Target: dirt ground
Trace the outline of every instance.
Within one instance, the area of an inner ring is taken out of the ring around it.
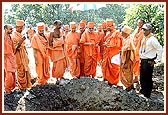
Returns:
[[[165,88],[164,80],[165,82],[164,71],[164,63],[159,63],[161,64],[156,65],[154,69],[153,83],[154,85],[150,100],[146,98],[140,94],[138,92],[140,85],[135,83],[136,90],[126,91],[124,89],[115,87],[115,86],[108,85],[106,81],[103,81],[101,70],[101,66],[97,66],[97,74],[96,78],[90,78],[82,77],[79,79],[72,79],[71,75],[67,70],[64,75],[64,79],[62,79],[59,85],[55,84],[56,80],[51,77],[48,81],[48,85],[34,85],[31,89],[27,90],[20,91],[16,88],[13,93],[9,94],[4,94],[4,111],[164,111],[164,107],[165,97],[164,99],[165,92]],[[34,59],[31,48],[27,48],[29,56],[30,62],[29,66],[31,70],[31,74],[33,78],[37,77],[35,70],[35,66]],[[52,62],[51,65],[52,68]]]

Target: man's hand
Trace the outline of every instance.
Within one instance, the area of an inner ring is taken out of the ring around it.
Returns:
[[[22,39],[20,39],[18,43],[16,48],[19,48],[23,42],[26,38],[27,37],[23,36]]]
[[[84,43],[84,45],[92,46],[95,45],[91,42],[88,42]]]
[[[104,41],[102,45],[105,46],[108,44],[105,42]]]
[[[72,51],[75,51],[77,49],[78,45],[72,45]]]
[[[90,44],[92,47],[94,45],[91,41]]]
[[[22,37],[23,41],[27,38],[25,36]]]
[[[97,43],[96,46],[97,48],[99,45],[99,43]]]
[[[148,63],[152,66],[154,66],[155,62],[156,61],[148,61]]]
[[[38,63],[38,61],[36,59],[35,62],[36,66]]]

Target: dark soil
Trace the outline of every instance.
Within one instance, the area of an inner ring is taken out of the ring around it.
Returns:
[[[137,93],[136,90],[126,91],[117,87],[108,85],[106,82],[97,80],[98,79],[81,77],[80,79],[74,79],[70,80],[64,79],[62,84],[58,85],[51,83],[47,85],[37,85],[33,87],[29,90],[19,92],[17,89],[10,94],[4,94],[4,110],[7,111],[164,111],[164,96],[162,92],[164,91],[164,65],[160,64],[154,68],[154,73],[153,80],[154,88],[151,95],[151,98],[149,99],[146,98]]]

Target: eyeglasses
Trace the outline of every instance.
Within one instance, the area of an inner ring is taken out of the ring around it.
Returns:
[[[93,28],[88,28],[91,29],[95,29]]]

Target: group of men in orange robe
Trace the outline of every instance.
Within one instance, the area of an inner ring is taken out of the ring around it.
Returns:
[[[101,64],[103,79],[108,81],[109,85],[118,85],[119,79],[128,90],[132,86],[134,82],[138,81],[139,73],[139,63],[140,59],[138,54],[142,38],[143,38],[143,32],[139,28],[143,26],[142,20],[139,20],[138,25],[139,27],[135,30],[133,39],[130,38],[131,28],[126,26],[122,29],[122,33],[115,29],[115,24],[113,19],[107,19],[103,23],[99,23],[97,27],[98,31],[94,31],[95,29],[95,22],[88,22],[88,24],[86,20],[80,20],[79,26],[76,22],[71,22],[67,25],[64,26],[64,32],[61,28],[63,23],[59,20],[56,20],[53,24],[54,27],[52,31],[45,33],[45,24],[41,22],[37,24],[37,28],[38,32],[32,36],[32,30],[30,36],[31,40],[31,46],[33,49],[36,67],[36,72],[38,75],[38,84],[47,84],[47,82],[50,77],[50,65],[49,60],[53,61],[52,72],[52,77],[56,79],[58,85],[68,67],[70,73],[73,78],[79,78],[82,76],[95,78],[96,74],[96,70],[97,64],[99,61]],[[4,67],[5,92],[11,92],[15,87],[16,78],[15,75],[17,72],[17,77],[19,89],[26,89],[31,87],[31,81],[30,71],[28,66],[29,62],[26,49],[24,45],[25,36],[21,34],[25,24],[23,20],[16,20],[16,31],[12,33],[13,32],[9,30],[13,27],[10,25],[6,25],[4,36]],[[119,53],[121,57],[121,64],[111,63],[111,59]]]

